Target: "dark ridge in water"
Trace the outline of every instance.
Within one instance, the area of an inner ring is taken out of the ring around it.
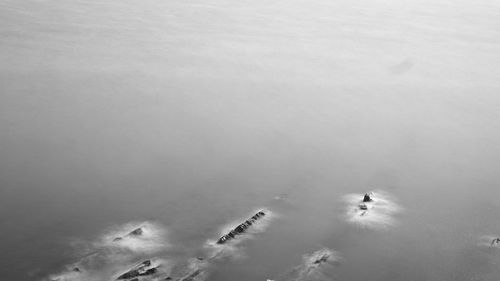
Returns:
[[[264,216],[266,216],[265,215],[264,211],[259,211],[249,219],[242,223],[232,230],[227,234],[220,237],[218,241],[217,240],[217,244],[223,244],[227,242],[228,240],[233,239],[238,235],[242,234],[244,231],[260,218]]]

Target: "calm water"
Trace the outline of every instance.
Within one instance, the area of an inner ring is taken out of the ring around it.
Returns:
[[[114,230],[147,222],[159,227],[165,245],[159,253],[137,256],[137,260],[153,256],[181,261],[198,255],[208,239],[216,239],[223,228],[248,216],[255,208],[268,207],[277,215],[264,229],[238,245],[238,254],[212,265],[208,281],[287,279],[287,272],[302,263],[302,256],[327,247],[339,255],[339,261],[321,273],[329,280],[500,281],[500,249],[488,247],[482,239],[500,235],[500,164],[500,4],[496,1],[337,0],[305,1],[220,0],[114,1],[0,0],[0,251],[0,279],[11,281],[40,280],[79,260],[89,246]],[[371,226],[349,220],[349,194],[381,189],[401,208]],[[284,200],[272,200],[284,194]]]

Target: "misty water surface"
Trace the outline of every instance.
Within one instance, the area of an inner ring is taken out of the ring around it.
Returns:
[[[83,256],[82,246],[99,241],[109,232],[131,224],[147,222],[159,227],[168,250],[150,255],[180,261],[197,256],[208,239],[217,239],[222,228],[243,218],[258,207],[270,207],[278,216],[263,231],[240,243],[238,256],[213,265],[207,281],[293,280],[289,273],[300,277],[304,257],[327,247],[339,255],[337,262],[316,278],[323,280],[382,281],[500,280],[500,249],[488,246],[488,239],[500,235],[499,167],[500,149],[500,3],[496,1],[399,0],[349,1],[176,0],[160,1],[0,0],[0,252],[0,279],[11,281],[42,280]],[[371,227],[349,219],[349,196],[373,190],[385,191],[400,208],[384,220],[384,227]],[[272,199],[283,195],[287,200]]]

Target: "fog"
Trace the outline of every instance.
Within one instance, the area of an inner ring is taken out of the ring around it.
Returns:
[[[110,230],[134,222],[153,222],[167,229],[169,249],[158,258],[183,260],[197,255],[207,239],[217,239],[221,228],[262,206],[272,208],[279,216],[266,231],[242,243],[240,257],[212,264],[207,280],[262,280],[278,278],[301,263],[302,257],[326,247],[343,257],[339,264],[321,273],[334,280],[499,280],[500,252],[482,240],[500,236],[499,212],[500,106],[500,4],[496,1],[397,0],[349,1],[176,0],[162,1],[114,1],[0,0],[0,230],[0,271],[3,280],[42,280],[83,256],[81,244],[92,244]],[[386,191],[401,208],[384,229],[361,227],[346,220],[346,196],[374,190]],[[287,200],[272,200],[281,195]]]

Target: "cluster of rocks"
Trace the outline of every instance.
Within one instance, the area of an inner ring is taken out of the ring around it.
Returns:
[[[218,241],[217,240],[217,244],[223,244],[228,241],[232,239],[236,236],[240,234],[244,233],[245,230],[250,226],[257,220],[262,217],[266,215],[263,211],[259,211],[259,212],[232,230],[227,234],[220,237]]]
[[[148,259],[127,269],[116,277],[115,281],[138,281],[153,280],[151,279],[165,281],[173,280],[173,278],[164,272],[162,262],[152,260]],[[254,223],[267,214],[261,210],[226,234],[219,238],[217,242],[219,244],[223,244],[229,240],[234,238],[238,235],[243,233]],[[197,257],[196,261],[201,262],[201,265],[197,266],[182,277],[177,277],[176,281],[194,281],[204,274],[207,264],[204,257]],[[145,234],[144,227],[138,227],[124,235],[112,238],[112,241],[118,243],[129,238],[142,238]],[[70,271],[74,274],[86,274],[80,267],[73,267]],[[51,281],[61,281],[61,276],[54,279],[48,279]]]
[[[368,208],[366,204],[365,203],[374,201],[373,200],[370,196],[370,195],[366,193],[364,196],[362,202],[364,203],[359,204],[359,208],[362,210],[368,210]]]

